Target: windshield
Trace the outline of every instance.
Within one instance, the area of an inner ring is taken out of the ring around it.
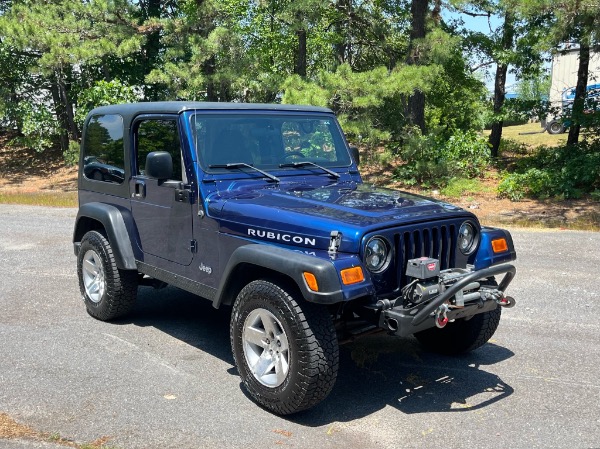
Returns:
[[[294,166],[293,162],[310,162],[326,167],[345,167],[350,165],[351,161],[342,135],[335,119],[331,116],[320,114],[270,114],[252,112],[240,114],[211,114],[197,113],[191,116],[191,122],[196,149],[201,166],[208,172],[224,172],[226,165],[242,163],[266,170],[297,170],[300,164]]]

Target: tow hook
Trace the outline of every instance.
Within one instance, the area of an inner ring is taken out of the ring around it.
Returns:
[[[447,315],[447,311],[448,313],[449,309],[448,305],[444,303],[440,305],[435,313],[435,321],[436,327],[440,328],[441,329],[445,327],[448,323],[449,321]]]
[[[509,296],[503,296],[501,299],[497,300],[498,304],[503,307],[506,308],[511,308],[515,306],[516,305],[516,301],[513,297]]]

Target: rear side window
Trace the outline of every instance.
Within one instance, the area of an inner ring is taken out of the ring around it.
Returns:
[[[98,181],[120,184],[124,183],[124,157],[123,134],[123,118],[119,115],[114,114],[112,115],[100,115],[91,117],[88,123],[84,140],[84,146],[83,173],[86,178]]]

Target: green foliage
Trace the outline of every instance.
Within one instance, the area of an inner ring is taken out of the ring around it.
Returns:
[[[365,72],[354,72],[349,65],[345,64],[338,67],[335,73],[321,71],[314,82],[304,80],[297,76],[293,76],[285,80],[283,102],[293,104],[309,104],[329,107],[338,114],[342,126],[351,139],[360,141],[371,146],[399,137],[402,127],[403,120],[400,112],[402,99],[417,89],[428,93],[439,75],[441,68],[437,66],[415,66],[399,65],[391,72],[384,66]],[[395,127],[389,122],[395,122]]]
[[[499,153],[502,155],[509,154],[516,154],[523,155],[529,153],[527,145],[508,138],[502,138],[501,140]]]
[[[397,168],[395,174],[396,178],[407,184],[420,184],[441,186],[446,185],[449,179],[453,177],[470,178],[481,176],[489,165],[490,149],[486,139],[472,131],[465,132],[457,130],[447,141],[442,134],[431,133],[425,136],[415,129],[407,135],[403,145],[398,150],[398,155],[406,163]]]
[[[532,156],[521,159],[512,173],[506,174],[498,187],[499,196],[517,201],[525,197],[542,198],[552,197],[565,198],[580,198],[583,194],[592,192],[600,187],[600,142],[596,141],[592,143],[581,143],[576,146],[566,146],[554,148],[540,147]]]
[[[548,98],[548,93],[549,95],[551,84],[551,77],[547,74],[542,74],[537,76],[529,76],[518,81],[517,88],[518,97],[523,100],[540,102]]]
[[[54,116],[47,108],[42,105],[29,102],[21,102],[16,109],[21,122],[21,135],[12,140],[11,144],[23,146],[33,149],[39,153],[51,147],[55,144],[59,134],[59,126]]]
[[[111,81],[97,81],[93,87],[84,90],[78,95],[77,104],[77,109],[75,115],[76,122],[81,127],[89,111],[96,107],[101,106],[114,104],[134,102],[140,100],[132,87],[124,85],[120,80],[116,79]]]
[[[65,0],[39,1],[14,2],[11,9],[0,17],[0,33],[6,36],[9,43],[18,48],[39,52],[40,56],[38,60],[39,67],[45,71],[56,68],[63,68],[68,65],[100,61],[103,56],[110,54],[120,57],[127,55],[139,48],[142,36],[137,34],[134,22],[122,19],[131,15],[132,11],[128,2],[117,0],[92,0],[84,2]]]
[[[473,131],[456,131],[442,146],[440,150],[444,158],[448,161],[451,174],[464,176],[468,178],[482,176],[490,162],[490,146],[487,140]]]
[[[63,153],[63,158],[67,166],[76,166],[79,162],[80,146],[79,142],[75,141],[69,141],[68,147]]]
[[[449,177],[448,172],[447,161],[443,158],[439,149],[439,141],[434,134],[422,135],[418,128],[414,128],[407,134],[403,145],[398,149],[398,153],[401,159],[406,162],[395,170],[394,177],[399,180],[408,185],[420,184],[423,185],[444,185]]]
[[[442,69],[429,89],[426,99],[426,120],[428,129],[441,129],[446,137],[451,136],[455,131],[468,129],[483,130],[485,123],[486,104],[485,99],[488,93],[483,82],[475,77],[467,67],[461,48],[462,42],[460,38],[449,34],[441,30],[435,30],[428,35],[430,63],[439,64]]]

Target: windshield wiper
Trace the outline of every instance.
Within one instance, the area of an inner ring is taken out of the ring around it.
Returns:
[[[337,173],[322,166],[310,161],[300,161],[296,162],[288,163],[278,165],[280,168],[291,167],[297,168],[295,167],[312,166],[318,168],[324,171],[334,178],[339,178],[340,174]]]
[[[275,182],[280,182],[279,178],[249,164],[241,162],[235,162],[237,163],[219,164],[209,165],[209,168],[214,169],[212,168],[217,168],[234,169],[244,167],[249,168],[260,173],[271,180]]]

